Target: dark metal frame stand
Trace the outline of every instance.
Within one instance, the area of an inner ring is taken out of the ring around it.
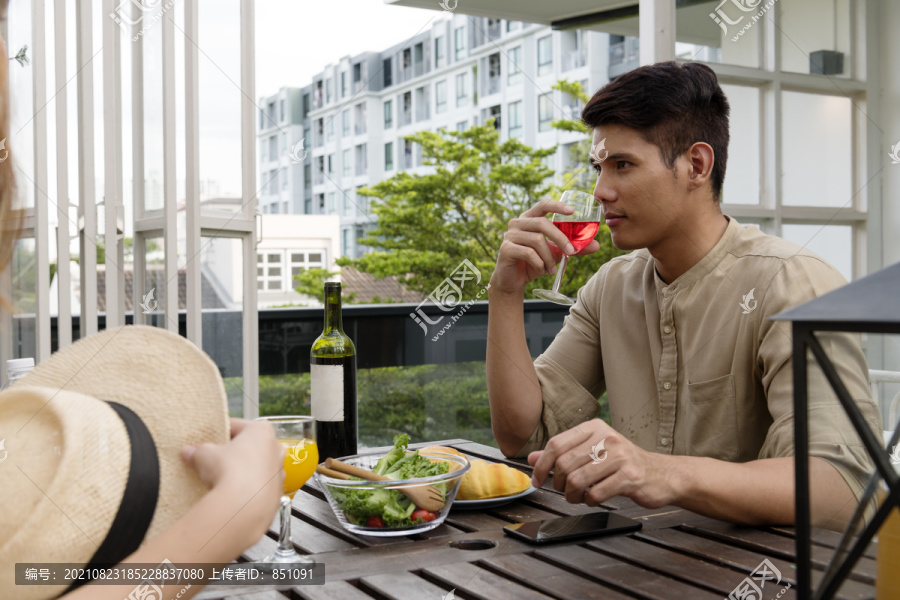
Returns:
[[[815,335],[815,331],[828,331],[882,333],[900,333],[900,263],[894,265],[776,316],[772,319],[793,321],[792,329],[795,450],[795,525],[796,533],[797,597],[801,600],[819,600],[833,598],[855,564],[892,509],[900,506],[900,477],[890,462],[888,452],[866,423],[859,409]],[[876,467],[873,479],[881,475],[889,489],[889,494],[843,559],[837,553],[817,590],[811,589],[811,528],[809,476],[808,383],[807,350],[812,352]],[[900,436],[900,427],[891,423],[896,429],[887,447],[897,445]]]

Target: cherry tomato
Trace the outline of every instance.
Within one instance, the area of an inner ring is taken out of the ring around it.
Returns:
[[[380,516],[376,515],[372,515],[367,518],[366,525],[367,527],[376,528],[384,528],[385,524],[383,520]]]
[[[412,513],[411,518],[414,523],[420,519],[426,522],[431,522],[437,518],[437,514],[433,512],[422,509],[418,509]]]

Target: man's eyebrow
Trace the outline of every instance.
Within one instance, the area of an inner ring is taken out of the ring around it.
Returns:
[[[614,161],[617,160],[634,160],[638,157],[633,154],[625,152],[618,152],[620,153],[610,154],[600,162]],[[600,164],[591,157],[590,163],[595,165]]]

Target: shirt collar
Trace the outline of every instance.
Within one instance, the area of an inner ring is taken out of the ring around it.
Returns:
[[[681,289],[686,288],[705,277],[718,267],[740,236],[741,226],[735,219],[727,216],[728,224],[726,229],[719,241],[701,260],[671,283],[667,285],[656,272],[655,263],[651,256],[649,263],[658,292],[668,295],[676,293]]]

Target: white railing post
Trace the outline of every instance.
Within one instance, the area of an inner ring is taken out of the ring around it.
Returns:
[[[33,232],[35,243],[35,360],[36,364],[49,357],[51,353],[50,317],[49,312],[49,211],[47,155],[47,147],[48,143],[46,106],[47,102],[46,79],[47,65],[45,35],[45,12],[46,6],[44,2],[32,2],[32,41],[33,45],[32,60],[33,106],[36,111],[33,118],[34,168],[34,211]]]
[[[91,63],[93,59],[92,4],[89,0],[78,0],[76,5],[77,73],[78,107],[78,133],[79,203],[78,208],[80,288],[81,311],[79,333],[82,338],[98,331],[97,313],[97,265],[96,260],[97,216],[95,195],[94,130],[94,81]]]

